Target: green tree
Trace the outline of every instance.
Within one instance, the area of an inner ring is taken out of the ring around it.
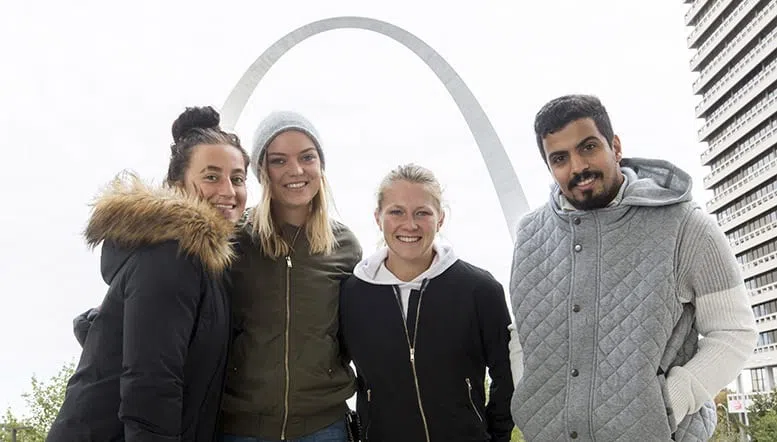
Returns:
[[[777,442],[777,410],[770,410],[753,422],[750,427],[750,434],[753,441],[762,442]]]
[[[26,429],[17,431],[17,442],[43,442],[55,418],[64,399],[67,383],[74,372],[75,367],[73,361],[64,365],[57,374],[44,381],[40,381],[34,374],[31,379],[31,391],[22,395],[25,401],[29,414],[23,417],[17,417],[9,408],[0,420],[0,425],[5,425],[0,431],[0,442],[10,442],[12,438],[10,428],[18,428],[22,427]]]
[[[773,390],[772,392],[753,396],[752,403],[748,408],[748,416],[749,422],[748,433],[751,437],[753,442],[777,442],[777,390]]]

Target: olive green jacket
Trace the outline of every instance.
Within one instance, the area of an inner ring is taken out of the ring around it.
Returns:
[[[309,244],[303,230],[297,238],[290,256],[278,259],[266,257],[258,243],[254,243],[244,229],[238,237],[238,259],[231,270],[234,337],[230,353],[222,411],[223,433],[272,439],[293,439],[310,434],[344,418],[347,409],[344,401],[354,394],[354,375],[350,367],[341,361],[338,337],[339,291],[341,282],[349,276],[362,255],[360,245],[351,231],[341,223],[334,223],[334,231],[338,245],[331,255],[309,255]],[[285,225],[282,232],[290,242],[297,230],[297,226]]]

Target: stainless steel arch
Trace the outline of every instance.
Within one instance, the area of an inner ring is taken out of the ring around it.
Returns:
[[[407,31],[392,24],[371,18],[343,16],[319,20],[300,27],[287,34],[265,50],[247,70],[230,93],[221,110],[222,126],[233,129],[249,98],[260,81],[273,65],[289,50],[307,38],[330,30],[348,28],[364,29],[382,34],[402,44],[422,59],[444,85],[457,105],[469,128],[480,150],[499,200],[511,236],[514,241],[517,222],[520,216],[528,211],[528,203],[515,171],[495,130],[483,109],[463,80],[441,55],[419,38]]]

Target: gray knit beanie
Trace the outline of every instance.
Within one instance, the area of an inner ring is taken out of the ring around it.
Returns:
[[[325,163],[318,133],[314,126],[303,116],[295,112],[289,111],[276,111],[265,117],[259,124],[255,132],[253,140],[253,146],[251,158],[251,165],[257,177],[259,177],[259,168],[262,163],[268,145],[272,142],[275,137],[284,132],[291,130],[295,130],[303,133],[309,137],[313,142],[317,150],[320,159],[322,170]]]

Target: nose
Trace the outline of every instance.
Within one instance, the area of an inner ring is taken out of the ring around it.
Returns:
[[[407,220],[408,226],[410,230],[416,230],[418,226],[414,214],[408,212],[407,216]]]
[[[581,156],[573,153],[570,157],[571,172],[575,175],[580,173],[589,168],[589,166],[586,160]]]
[[[291,174],[295,176],[304,174],[303,173],[303,169],[301,165],[298,161],[294,160],[293,160],[289,162],[289,165]]]
[[[230,179],[224,179],[219,187],[219,195],[223,197],[227,197],[232,198],[236,195],[236,192],[233,184]]]

